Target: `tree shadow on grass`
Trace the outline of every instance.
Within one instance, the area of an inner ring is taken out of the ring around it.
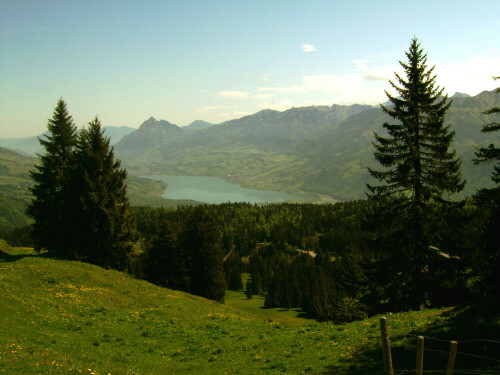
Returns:
[[[431,324],[419,330],[412,331],[406,335],[390,337],[393,366],[396,374],[416,372],[416,344],[418,336],[424,336],[424,371],[439,370],[444,374],[447,364],[450,341],[458,341],[455,371],[474,371],[479,374],[483,372],[500,374],[500,300],[479,301],[465,306],[460,306],[444,312]],[[324,374],[351,374],[355,375],[368,374],[384,374],[384,367],[381,344],[377,342],[354,353],[352,358],[341,360],[337,366],[326,366]],[[389,328],[391,323],[389,318]]]

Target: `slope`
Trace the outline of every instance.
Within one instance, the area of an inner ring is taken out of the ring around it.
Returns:
[[[373,130],[383,134],[383,123],[391,120],[378,108],[354,105],[349,107],[336,106],[293,108],[283,112],[268,110],[195,132],[178,132],[177,136],[157,137],[155,143],[137,142],[142,145],[134,149],[134,153],[126,151],[124,140],[117,145],[118,155],[122,157],[126,166],[136,173],[147,174],[203,175],[220,177],[247,187],[285,191],[295,193],[312,193],[330,196],[342,200],[364,198],[365,183],[370,181],[366,166],[377,167],[373,155]],[[475,147],[487,143],[500,141],[497,134],[481,134],[480,129],[488,121],[481,112],[498,104],[499,96],[492,91],[486,91],[474,97],[460,96],[454,97],[452,106],[447,115],[446,123],[457,133],[452,147],[463,160],[462,172],[468,183],[460,197],[473,194],[480,187],[489,186],[491,166],[474,166],[472,162]],[[138,130],[128,136],[130,141],[141,134]]]
[[[226,178],[230,175],[230,180],[250,187],[273,188],[298,192],[296,186],[275,186],[275,175],[284,176],[284,182],[290,181],[289,166],[304,165],[302,158],[291,154],[292,149],[298,144],[353,114],[358,113],[371,107],[358,105],[346,106],[315,106],[300,108],[293,108],[283,112],[264,110],[252,115],[194,132],[185,131],[174,136],[150,135],[156,141],[148,143],[142,141],[145,137],[146,129],[136,131],[118,143],[116,149],[119,156],[123,159],[126,166],[138,174],[173,174],[208,175]],[[157,132],[148,131],[152,134]]]
[[[37,159],[33,157],[22,155],[16,152],[0,147],[0,230],[8,230],[17,227],[29,224],[31,220],[25,213],[27,204],[31,200],[32,196],[29,190],[33,182],[30,177],[29,171],[34,169]],[[176,206],[179,204],[193,204],[196,202],[190,201],[177,201],[167,200],[161,197],[166,186],[163,182],[144,179],[132,176],[128,176],[126,181],[128,190],[127,190],[131,205]]]
[[[28,249],[12,249],[0,239],[0,328],[0,371],[12,374],[45,373],[145,374],[186,373],[220,374],[226,372],[237,374],[272,373],[283,372],[296,374],[309,372],[316,373],[329,372],[341,374],[354,372],[380,374],[383,369],[379,346],[378,317],[340,326],[323,326],[283,327],[279,324],[262,320],[228,306],[176,291],[160,288],[122,273],[79,262],[51,259],[47,254],[35,255]],[[442,315],[443,310],[428,310],[394,315],[392,335],[404,345],[413,329],[422,329],[434,322],[444,322],[447,318]],[[395,355],[395,366],[403,366],[404,355],[400,359]]]
[[[343,121],[336,126],[326,130],[313,139],[304,142],[296,151],[298,155],[302,155],[308,160],[307,167],[297,178],[307,181],[308,185],[303,187],[324,194],[330,194],[341,200],[359,198],[363,197],[365,190],[365,183],[374,181],[370,179],[366,167],[380,168],[373,158],[373,132],[384,134],[383,123],[394,121],[379,108],[374,108],[351,117]],[[475,146],[494,142],[498,143],[500,139],[498,135],[480,133],[480,129],[487,121],[482,112],[498,103],[498,95],[493,91],[486,91],[474,97],[458,97],[453,99],[453,103],[446,117],[446,122],[456,133],[452,146],[463,161],[462,174],[468,181],[466,188],[460,196],[473,194],[477,189],[491,184],[490,178],[491,166],[474,166],[472,162]]]

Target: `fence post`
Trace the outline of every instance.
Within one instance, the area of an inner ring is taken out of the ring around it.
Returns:
[[[454,365],[456,355],[457,347],[457,342],[455,341],[451,341],[450,344],[449,355],[446,373],[446,375],[453,375]]]
[[[394,372],[392,364],[392,359],[391,352],[390,341],[388,333],[388,326],[386,317],[382,317],[380,320],[380,325],[382,344],[384,361],[385,373],[387,375],[394,375]]]
[[[424,337],[422,336],[418,336],[417,343],[417,360],[416,367],[417,375],[422,375],[423,373],[423,365],[424,345]]]

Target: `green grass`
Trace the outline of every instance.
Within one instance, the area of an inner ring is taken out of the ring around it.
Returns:
[[[364,374],[381,373],[383,369],[379,344],[378,317],[339,326],[319,324],[304,320],[302,325],[298,324],[300,318],[288,316],[291,312],[261,309],[258,297],[246,302],[240,293],[228,293],[225,305],[180,292],[158,287],[116,271],[103,269],[94,265],[50,258],[48,253],[37,255],[30,249],[11,248],[0,240],[0,373],[13,374],[211,374],[301,373]],[[414,349],[408,346],[413,336],[408,335],[426,331],[446,338],[445,325],[460,316],[449,309],[433,309],[388,316],[394,343],[395,369],[402,369],[409,365],[408,358],[414,358]],[[489,326],[490,335],[498,334],[498,321]]]
[[[261,319],[268,322],[276,322],[286,327],[291,327],[311,325],[317,326],[322,325],[315,320],[307,318],[302,310],[296,308],[292,309],[274,308],[264,308],[265,296],[254,296],[250,299],[247,298],[244,290],[236,292],[227,290],[225,296],[225,303],[230,306],[238,310],[246,312],[257,318]],[[242,274],[243,284],[245,286],[250,274],[246,273]]]

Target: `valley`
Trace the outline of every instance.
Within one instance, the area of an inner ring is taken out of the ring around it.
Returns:
[[[498,5],[491,0],[457,2],[283,1],[4,1],[0,8],[0,375],[98,375],[233,374],[404,375],[413,374],[500,375],[500,72]]]
[[[152,175],[174,175],[218,177],[247,188],[278,191],[295,194],[324,196],[327,201],[359,199],[365,197],[365,185],[370,179],[367,168],[377,166],[373,156],[373,131],[384,135],[382,124],[390,119],[380,108],[360,105],[343,106],[334,105],[293,108],[282,112],[266,110],[238,119],[215,125],[201,121],[196,121],[185,127],[179,127],[164,120],[157,120],[151,117],[137,129],[122,127],[108,127],[107,131],[115,144],[115,152],[129,172],[129,176]],[[458,95],[454,98],[446,121],[456,133],[452,147],[462,159],[462,172],[467,181],[464,191],[455,197],[459,199],[472,194],[479,188],[492,185],[489,178],[490,168],[486,165],[476,166],[472,163],[475,147],[500,141],[495,133],[486,134],[479,131],[486,120],[482,112],[498,103],[494,91],[486,91],[474,97]],[[33,154],[37,137],[18,139],[0,139],[0,144],[28,154]],[[132,182],[131,186],[135,196],[138,191]],[[164,201],[154,201],[159,205]]]
[[[219,177],[246,187],[306,194],[320,194],[339,200],[363,199],[365,192],[365,184],[371,180],[366,168],[377,166],[373,156],[373,131],[384,135],[382,125],[390,119],[380,108],[355,105],[348,107],[337,106],[293,108],[283,112],[265,110],[243,118],[200,130],[187,132],[172,124],[151,119],[145,122],[139,129],[123,138],[116,146],[117,153],[132,174],[162,174]],[[484,92],[474,97],[455,96],[446,121],[456,133],[452,147],[462,159],[464,176],[468,182],[465,189],[457,198],[462,198],[473,193],[482,186],[491,186],[488,166],[474,166],[472,162],[475,147],[498,141],[498,135],[479,132],[485,121],[483,111],[495,105],[498,100],[494,92]],[[154,139],[154,144],[147,140]]]

